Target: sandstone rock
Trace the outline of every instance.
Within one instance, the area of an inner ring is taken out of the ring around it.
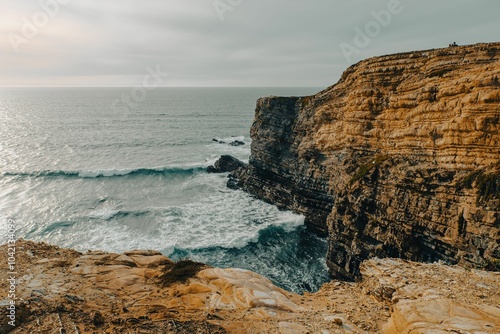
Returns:
[[[302,325],[295,323],[285,322],[281,322],[278,324],[279,332],[281,334],[304,334],[308,333],[308,332],[307,328]]]
[[[273,309],[274,311],[295,312],[301,312],[302,308],[294,303],[286,296],[287,292],[278,288],[267,279],[250,271],[239,269],[228,269],[213,268],[201,271],[198,275],[200,278],[208,280],[207,286],[211,286],[213,292],[217,291],[220,293],[213,293],[209,308],[214,309],[235,309],[242,308],[246,309],[255,308]]]
[[[448,299],[441,298],[437,299],[431,298],[426,298],[417,301],[411,300],[398,303],[395,307],[389,323],[382,330],[386,334],[413,333],[494,333],[499,331],[500,309],[491,307],[481,306],[469,306],[458,304]]]
[[[0,330],[13,334],[36,333],[46,334],[53,333],[211,333],[258,334],[295,333],[415,333],[452,331],[459,332],[498,333],[500,329],[500,293],[500,274],[440,264],[424,264],[392,259],[374,259],[363,262],[360,268],[362,280],[357,283],[337,281],[326,283],[318,292],[299,295],[282,290],[260,275],[243,269],[204,268],[185,281],[164,286],[158,278],[174,266],[170,260],[157,252],[147,251],[128,252],[123,255],[98,252],[81,253],[44,244],[20,240],[16,244],[20,251],[15,254],[18,276],[16,314],[16,329],[7,324],[8,300],[0,301]],[[8,291],[6,272],[0,271],[0,291]],[[5,245],[0,247],[0,262],[5,263],[7,254]],[[62,266],[60,258],[66,260]]]
[[[353,280],[359,274],[359,263],[370,257],[398,257],[418,261],[444,261],[471,267],[500,269],[500,96],[497,78],[500,74],[500,43],[492,43],[390,55],[368,59],[348,68],[338,83],[313,96],[299,98],[271,97],[258,100],[253,124],[251,129],[252,149],[249,166],[235,170],[228,184],[232,188],[239,187],[266,201],[305,215],[305,223],[309,228],[328,236],[329,246],[327,263],[334,276]]]
[[[439,333],[443,332],[490,333],[495,333],[500,330],[500,309],[497,304],[500,300],[500,296],[490,296],[494,299],[477,297],[478,292],[485,296],[488,291],[498,290],[500,286],[500,273],[493,273],[483,276],[485,272],[477,272],[458,267],[450,267],[437,264],[422,264],[412,270],[414,274],[408,275],[410,267],[414,267],[413,263],[396,261],[389,259],[374,259],[361,264],[361,270],[365,288],[377,299],[381,297],[381,292],[390,287],[393,296],[391,300],[393,311],[390,320],[381,330],[385,333]]]

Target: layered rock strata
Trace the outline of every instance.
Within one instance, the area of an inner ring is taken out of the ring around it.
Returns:
[[[172,272],[173,262],[158,252],[137,250],[118,254],[95,251],[84,253],[45,244],[19,240],[16,244],[16,267],[15,298],[8,297],[10,274],[6,270],[0,271],[0,333],[20,334],[29,333],[47,334],[52,333],[81,334],[92,333],[251,334],[307,334],[362,333],[500,333],[500,274],[435,264],[423,264],[391,259],[375,259],[363,262],[360,268],[364,280],[357,283],[333,281],[324,285],[318,292],[299,295],[282,290],[260,275],[245,270],[212,268],[203,266],[189,275],[170,276],[169,284],[165,284],[165,276]],[[15,326],[8,325],[11,301],[15,302]],[[0,247],[0,263],[7,263],[8,251],[6,245]]]
[[[252,131],[252,152],[249,165],[234,172],[229,184],[243,189],[264,200],[305,215],[307,227],[328,236],[329,246],[327,261],[333,276],[352,279],[359,275],[359,264],[365,259],[373,257],[396,257],[419,261],[444,261],[471,267],[500,269],[500,42],[398,54],[368,59],[348,68],[338,83],[313,96],[303,97],[273,97],[258,99]]]

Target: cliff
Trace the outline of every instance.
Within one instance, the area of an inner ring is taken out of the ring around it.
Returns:
[[[228,184],[231,188],[241,188],[264,200],[305,215],[307,226],[329,238],[327,261],[333,276],[351,279],[359,276],[359,265],[365,259],[376,257],[396,257],[418,261],[444,261],[469,267],[499,269],[500,253],[500,42],[390,55],[368,59],[352,66],[345,71],[338,83],[313,96],[303,97],[271,97],[259,99],[251,132],[252,150],[249,165],[234,172]]]
[[[357,283],[334,281],[326,284],[316,293],[299,295],[279,289],[264,277],[246,270],[211,268],[202,264],[185,261],[174,263],[158,252],[137,250],[118,254],[95,251],[83,253],[42,243],[20,240],[16,241],[14,287],[6,270],[0,271],[0,290],[2,294],[0,313],[0,333],[20,334],[29,333],[49,334],[122,333],[220,334],[231,333],[285,334],[382,333],[443,333],[500,333],[500,274],[435,264],[420,264],[400,260],[376,259],[363,262],[360,268],[364,279]],[[0,249],[0,263],[8,262],[8,248],[4,244]],[[11,301],[15,303],[14,320],[9,319]],[[15,299],[7,296],[8,290],[14,291]],[[10,325],[8,321],[15,321],[15,327]]]

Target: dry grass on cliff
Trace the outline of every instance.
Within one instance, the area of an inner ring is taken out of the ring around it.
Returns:
[[[348,184],[352,184],[358,181],[363,179],[366,175],[367,176],[371,169],[378,168],[382,163],[390,158],[388,155],[378,155],[372,159],[368,162],[360,166],[355,174],[354,174]]]
[[[478,170],[470,173],[465,177],[458,183],[459,188],[466,188],[471,189],[475,185],[478,190],[478,194],[481,200],[500,199],[500,171],[498,171],[487,173],[483,170]]]

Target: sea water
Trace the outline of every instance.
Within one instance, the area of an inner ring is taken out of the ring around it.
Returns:
[[[313,88],[160,88],[150,91],[129,109],[115,102],[131,92],[131,88],[0,88],[0,231],[2,236],[7,236],[7,218],[14,219],[17,225],[17,237],[50,243],[83,251],[96,249],[113,252],[121,252],[134,249],[156,249],[173,259],[188,258],[214,266],[250,269],[265,276],[281,287],[296,292],[317,290],[328,278],[325,262],[326,242],[305,230],[302,217],[287,211],[282,211],[243,192],[226,188],[227,174],[208,174],[204,169],[224,153],[248,162],[250,151],[249,131],[253,118],[256,99],[270,95],[293,96],[309,95],[320,90]],[[240,146],[230,145],[235,139],[245,143]]]

